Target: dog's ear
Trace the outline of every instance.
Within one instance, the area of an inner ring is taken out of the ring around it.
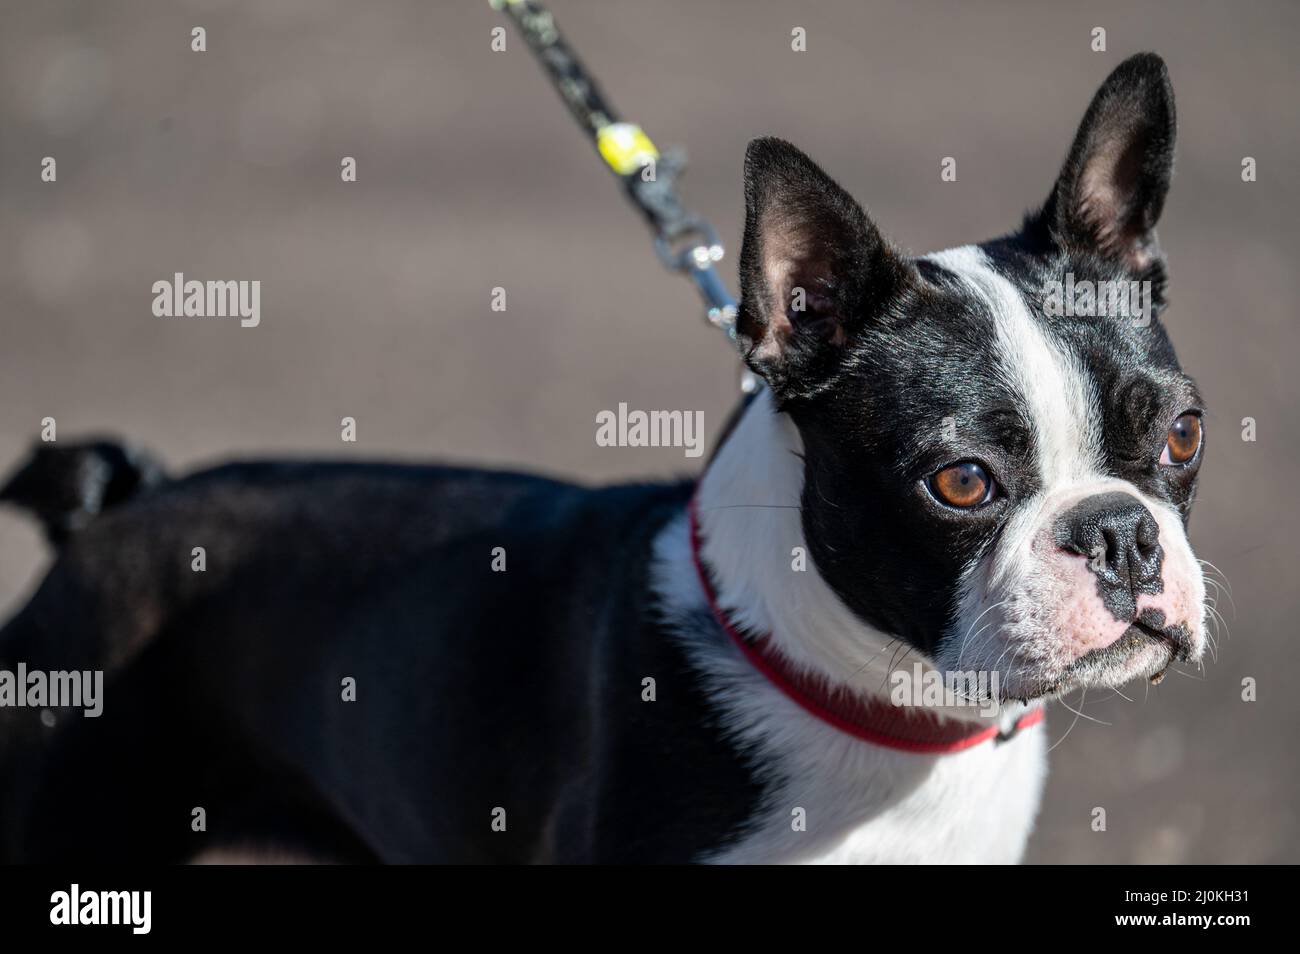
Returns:
[[[767,381],[779,397],[810,393],[831,374],[855,333],[892,295],[907,267],[903,258],[892,252],[860,206],[799,149],[777,138],[760,138],[749,143],[745,158],[746,221],[740,260],[741,298],[736,335],[750,367]]]
[[[1085,115],[1041,220],[1061,247],[1087,250],[1118,261],[1134,273],[1144,273],[1162,261],[1154,230],[1171,180],[1176,127],[1174,97],[1164,61],[1153,52],[1134,55],[1119,65],[1099,89]]]

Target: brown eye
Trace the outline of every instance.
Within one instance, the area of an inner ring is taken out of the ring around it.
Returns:
[[[1202,437],[1201,420],[1199,416],[1194,414],[1183,414],[1174,421],[1169,430],[1165,446],[1162,451],[1160,463],[1166,465],[1174,465],[1187,463],[1195,456],[1200,446]]]
[[[992,488],[992,481],[983,467],[977,463],[968,461],[952,465],[933,475],[928,482],[932,493],[938,500],[951,506],[964,509],[972,508],[984,502],[989,498]]]

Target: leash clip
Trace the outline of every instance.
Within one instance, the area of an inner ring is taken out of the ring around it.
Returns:
[[[737,309],[734,301],[717,274],[715,266],[725,256],[724,247],[715,229],[705,220],[693,217],[684,220],[670,229],[661,230],[654,238],[655,250],[661,262],[668,270],[684,274],[695,283],[706,304],[708,321],[734,340]]]

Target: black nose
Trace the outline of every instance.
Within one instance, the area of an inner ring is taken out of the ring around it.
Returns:
[[[1159,544],[1159,527],[1151,513],[1134,496],[1121,492],[1111,492],[1086,498],[1064,513],[1057,522],[1055,533],[1058,544],[1065,550],[1086,557],[1089,567],[1097,576],[1103,601],[1117,619],[1132,620],[1136,613],[1136,593],[1157,593],[1162,589],[1161,569],[1163,552]]]

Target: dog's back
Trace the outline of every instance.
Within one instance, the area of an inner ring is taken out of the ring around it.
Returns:
[[[16,859],[185,858],[207,847],[261,842],[343,860],[520,860],[583,856],[592,843],[597,789],[629,780],[593,778],[591,748],[611,742],[611,729],[593,722],[593,712],[618,724],[623,707],[598,700],[606,692],[639,706],[640,678],[681,667],[670,641],[643,638],[651,615],[643,588],[611,585],[613,580],[643,579],[653,532],[683,503],[689,487],[642,485],[592,490],[536,477],[439,467],[303,463],[253,463],[226,466],[152,488],[104,512],[72,535],[32,602],[0,634],[0,663],[55,670],[105,670],[106,698],[98,719],[62,709],[51,727],[33,709],[1,709],[3,770],[15,783],[0,816],[5,856]],[[655,663],[641,656],[643,644],[667,656]],[[598,633],[626,641],[626,658],[613,646]],[[621,674],[628,680],[622,689],[599,684]],[[680,718],[698,721],[693,699]]]

